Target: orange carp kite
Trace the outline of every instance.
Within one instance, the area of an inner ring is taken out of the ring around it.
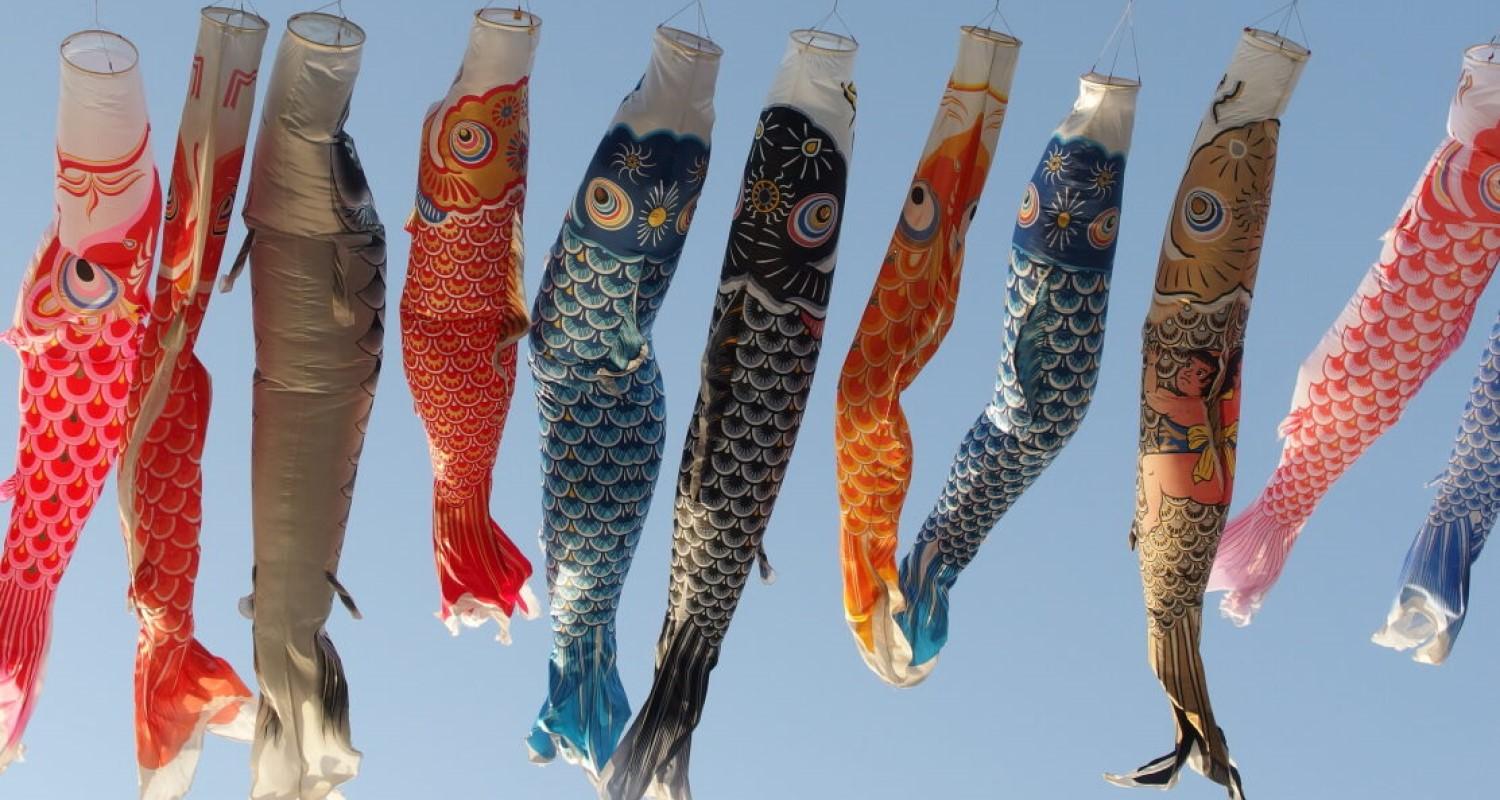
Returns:
[[[150,149],[146,102],[135,46],[116,34],[88,30],[64,40],[56,152],[55,217],[25,275],[12,327],[3,336],[21,358],[19,447],[15,474],[0,486],[0,496],[14,500],[0,568],[0,770],[21,756],[20,739],[38,695],[49,640],[54,593],[122,444],[130,379],[140,344],[145,281],[154,258],[161,213],[161,191]]]
[[[446,97],[431,108],[423,126],[416,207],[406,227],[413,240],[400,309],[403,363],[416,408],[426,427],[434,473],[433,539],[442,599],[439,616],[453,632],[494,619],[502,642],[509,642],[508,619],[517,606],[527,617],[536,617],[539,607],[525,583],[532,566],[489,515],[492,474],[515,385],[518,341],[529,329],[522,274],[522,212],[525,195],[528,142],[528,75],[538,39],[539,19],[523,13],[488,8],[477,14],[463,64]]]
[[[888,251],[838,382],[835,427],[846,616],[866,663],[885,680],[903,684],[912,650],[890,620],[903,607],[895,555],[899,520],[912,474],[912,441],[899,398],[938,349],[952,324],[964,255],[964,238],[982,192],[1004,117],[1021,42],[991,29],[963,28],[957,58]]]
[[[233,209],[255,95],[255,81],[268,26],[262,18],[246,12],[212,7],[203,10],[165,209],[161,263],[135,375],[125,408],[124,441],[118,480],[121,519],[130,570],[129,601],[140,623],[135,672],[136,738],[142,798],[166,800],[184,797],[193,779],[204,729],[248,740],[252,695],[228,663],[213,655],[195,639],[192,609],[202,520],[202,458],[211,403],[210,376],[193,351],[215,281]]]

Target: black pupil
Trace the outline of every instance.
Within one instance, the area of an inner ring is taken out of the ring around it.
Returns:
[[[926,193],[923,187],[918,186],[912,188],[911,196],[912,202],[915,204],[920,205],[924,203],[926,198]]]
[[[595,190],[594,197],[596,204],[603,205],[608,202],[608,194],[604,189],[600,188]]]
[[[78,258],[75,263],[75,271],[79,278],[86,282],[90,282],[94,280],[95,276],[93,267],[89,262],[82,258]]]

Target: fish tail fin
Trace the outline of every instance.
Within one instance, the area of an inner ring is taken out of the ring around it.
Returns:
[[[555,649],[549,662],[549,694],[526,741],[532,763],[546,764],[558,757],[585,770],[590,780],[596,782],[601,769],[608,761],[630,716],[630,707],[616,666],[616,648],[612,632],[596,627],[593,636],[574,640],[564,647]]]
[[[1468,516],[1442,523],[1429,518],[1415,538],[1407,555],[1401,576],[1401,588],[1383,627],[1372,636],[1372,642],[1400,651],[1416,648],[1412,658],[1418,662],[1437,665],[1445,662],[1464,622],[1468,595],[1470,566],[1474,554],[1475,526]]]
[[[252,732],[253,704],[250,691],[226,661],[213,655],[197,639],[172,636],[153,636],[144,630],[138,643],[135,678],[136,734],[142,800],[179,800],[187,794],[196,769],[205,729],[238,740],[249,741]]]
[[[895,620],[910,654],[904,673],[905,680],[897,685],[908,687],[924,681],[936,666],[938,657],[948,638],[949,592],[956,579],[957,572],[941,558],[937,541],[919,537],[899,566],[901,591],[906,601],[905,608],[895,614]]]
[[[1301,530],[1301,524],[1289,524],[1279,521],[1269,506],[1266,496],[1262,495],[1227,524],[1221,538],[1207,587],[1207,592],[1226,591],[1219,608],[1223,616],[1241,628],[1248,625],[1282,572],[1286,559]]]
[[[669,621],[665,631],[650,694],[601,775],[598,795],[605,800],[638,800],[648,791],[658,800],[692,800],[688,777],[692,734],[700,719],[706,698],[710,673],[718,659],[719,647],[705,636],[700,628],[692,623],[674,624]]]
[[[21,738],[41,689],[43,669],[50,638],[53,591],[44,578],[42,586],[27,588],[11,577],[0,578],[0,773],[12,762],[22,759]]]
[[[1230,800],[1243,800],[1244,796],[1240,774],[1230,756],[1223,733],[1214,722],[1204,670],[1198,648],[1201,635],[1201,612],[1194,611],[1164,629],[1152,624],[1148,657],[1172,704],[1176,726],[1176,744],[1172,751],[1128,773],[1104,775],[1105,780],[1118,786],[1169,789],[1175,785],[1184,765],[1226,788]]]
[[[529,620],[539,614],[539,604],[526,582],[532,571],[531,564],[491,517],[489,512],[490,484],[488,479],[483,488],[460,503],[446,502],[440,486],[435,490],[433,540],[442,601],[439,617],[455,636],[461,626],[477,627],[492,619],[498,624],[497,640],[508,645],[510,616],[518,609]]]
[[[257,670],[262,689],[251,756],[252,796],[292,797],[301,792],[320,797],[339,797],[336,787],[356,776],[363,755],[351,745],[349,717],[349,688],[340,657],[318,619],[311,622],[320,626],[309,634],[307,622],[289,626],[268,623],[264,595],[258,594],[255,625]]]

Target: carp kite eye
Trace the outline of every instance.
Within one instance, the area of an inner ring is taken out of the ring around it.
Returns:
[[[594,178],[585,189],[585,208],[591,221],[600,228],[611,231],[623,228],[629,221],[632,215],[632,204],[630,198],[620,186],[605,178]]]
[[[1227,228],[1229,215],[1221,198],[1214,192],[1205,188],[1199,188],[1189,191],[1185,196],[1180,213],[1189,236],[1200,241],[1211,241],[1220,237]]]
[[[1097,249],[1106,249],[1113,244],[1117,236],[1120,215],[1119,208],[1110,208],[1100,213],[1090,225],[1087,232],[1088,239],[1091,245]]]
[[[1018,213],[1018,224],[1022,227],[1029,227],[1036,222],[1039,215],[1040,205],[1037,188],[1034,183],[1028,183],[1023,196]]]
[[[952,246],[955,252],[963,247],[966,239],[967,232],[971,224],[977,213],[977,209],[978,201],[976,200],[970,202],[960,218],[957,233]]]
[[[805,248],[812,248],[823,244],[832,236],[838,217],[838,201],[832,194],[824,193],[811,194],[799,202],[793,208],[788,221],[788,231],[792,241]]]
[[[698,202],[698,196],[695,194],[678,214],[675,224],[675,229],[679,235],[687,235],[694,216]]]
[[[1500,213],[1500,164],[1489,167],[1483,174],[1480,181],[1481,190],[1480,195],[1483,202],[1489,210]]]
[[[59,275],[60,295],[64,305],[75,312],[92,313],[106,309],[118,299],[121,290],[120,283],[107,270],[97,267],[81,257],[69,256],[62,266]]]
[[[905,237],[915,242],[926,242],[936,231],[940,221],[940,211],[930,186],[924,181],[917,181],[912,184],[902,212],[898,227]]]
[[[479,123],[469,120],[457,123],[450,132],[449,143],[454,156],[461,164],[471,167],[479,166],[489,161],[494,152],[494,140],[489,130]]]

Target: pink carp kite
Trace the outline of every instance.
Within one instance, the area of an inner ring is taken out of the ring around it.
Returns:
[[[487,8],[477,13],[463,63],[445,98],[432,106],[423,124],[416,207],[406,227],[413,240],[400,310],[404,369],[417,409],[426,429],[434,472],[433,539],[441,592],[440,618],[457,635],[460,623],[474,627],[495,619],[499,641],[508,642],[510,615],[518,609],[529,618],[540,611],[526,583],[532,566],[489,515],[492,474],[515,386],[518,342],[529,327],[523,279],[522,212],[525,197],[528,144],[528,77],[539,36],[540,20],[523,12]]]
[[[193,602],[202,518],[202,459],[211,400],[210,376],[193,352],[218,270],[236,194],[267,25],[262,18],[242,11],[211,7],[203,10],[166,203],[161,263],[135,377],[126,406],[125,449],[120,458],[119,482],[120,512],[131,573],[129,597],[140,623],[135,676],[136,734],[142,798],[176,799],[185,796],[194,775],[204,729],[248,740],[251,694],[229,664],[213,655],[194,638]]]
[[[24,277],[12,328],[3,335],[21,358],[20,429],[16,473],[0,487],[5,497],[14,500],[0,568],[0,770],[21,755],[20,740],[40,689],[55,591],[123,440],[128,389],[140,342],[146,279],[154,257],[161,212],[161,192],[150,148],[146,103],[135,46],[116,34],[90,30],[68,38],[62,45],[62,69],[56,149],[55,217]]]
[[[1494,49],[1486,45],[1469,49],[1449,113],[1448,132],[1384,240],[1379,260],[1368,272],[1348,304],[1300,369],[1290,411],[1279,431],[1284,440],[1280,462],[1261,494],[1226,527],[1208,591],[1228,591],[1220,606],[1224,615],[1239,625],[1247,624],[1276,580],[1301,529],[1329,488],[1397,419],[1428,378],[1461,343],[1469,327],[1476,304],[1500,257],[1500,66],[1483,58]]]

